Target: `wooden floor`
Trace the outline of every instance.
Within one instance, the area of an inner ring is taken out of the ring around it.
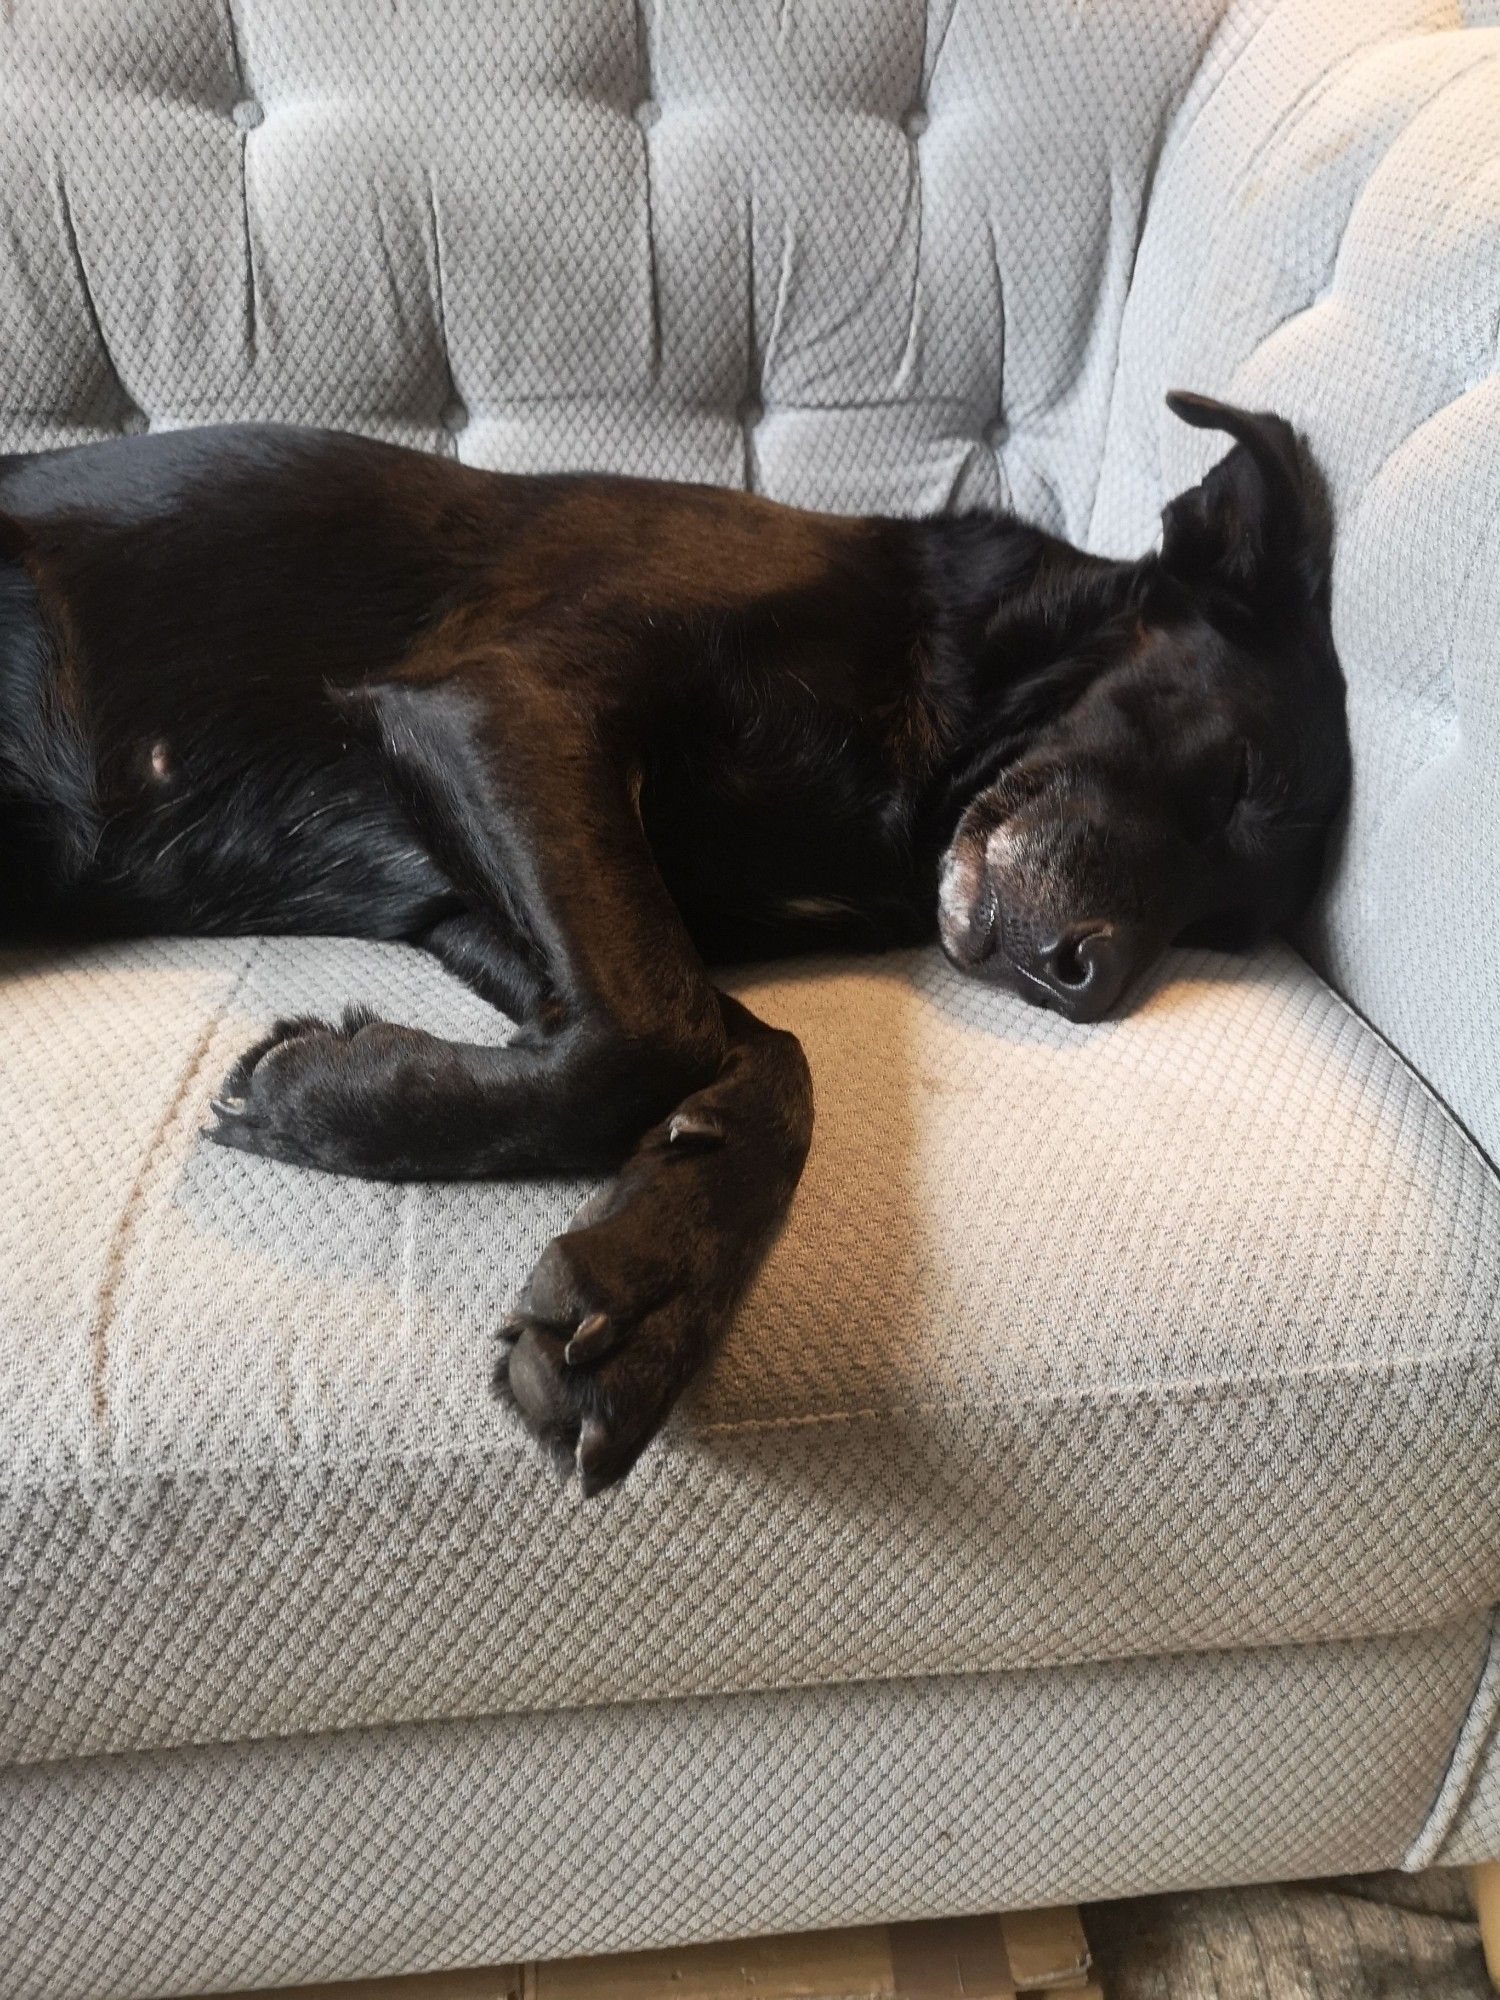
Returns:
[[[1091,1978],[1088,1946],[1076,1909],[1066,1908],[733,1942],[651,1952],[282,1989],[274,2000],[1016,2000],[1016,1996],[1050,1994],[1062,2000],[1104,2000]],[[263,1995],[220,1996],[220,2000],[271,2000]]]

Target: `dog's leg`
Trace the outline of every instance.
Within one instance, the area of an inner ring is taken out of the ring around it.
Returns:
[[[534,734],[539,767],[505,763],[503,748],[485,744],[469,707],[440,689],[400,689],[379,698],[380,722],[413,822],[477,918],[439,941],[497,983],[514,978],[516,958],[544,966],[547,994],[526,1046],[465,1046],[355,1015],[340,1026],[295,1022],[245,1058],[230,1081],[217,1138],[256,1153],[389,1178],[495,1174],[626,1164],[544,1255],[522,1297],[496,1377],[532,1430],[579,1469],[586,1492],[598,1491],[627,1472],[726,1322],[791,1200],[811,1136],[811,1087],[800,1046],[712,988],[655,866],[625,776],[560,730]]]
[[[462,911],[439,921],[415,941],[480,997],[518,1023],[546,1021],[553,1017],[558,1001],[536,950],[514,929],[502,931],[490,917]]]
[[[547,1016],[507,1046],[462,1044],[351,1012],[341,1024],[289,1021],[241,1059],[218,1102],[217,1141],[284,1160],[377,1178],[444,1178],[595,1169],[619,1163],[645,1130],[717,1074],[728,1044],[720,1004],[650,854],[623,763],[598,747],[593,716],[577,716],[529,661],[490,665],[488,677],[445,658],[449,679],[436,685],[386,684],[366,697],[390,775],[427,847],[470,910],[491,920],[497,941],[513,933],[530,941],[555,998]]]
[[[812,1090],[804,1054],[793,1035],[770,1028],[736,1001],[721,997],[729,1045],[717,1076],[644,1136],[617,1179],[591,1200],[542,1256],[502,1337],[495,1383],[567,1471],[576,1462],[586,1497],[625,1475],[727,1323],[785,1215],[800,1177],[812,1131]]]

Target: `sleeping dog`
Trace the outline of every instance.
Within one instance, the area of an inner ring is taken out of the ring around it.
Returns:
[[[1176,394],[1176,415],[1235,440],[1208,478],[1166,508],[1159,551],[1134,562],[1102,560],[1007,515],[918,520],[827,518],[726,491],[612,478],[503,476],[351,436],[252,426],[162,434],[0,460],[0,933],[335,932],[418,943],[520,1024],[505,1046],[464,1046],[365,1015],[283,1021],[239,1061],[215,1103],[214,1140],[250,1153],[344,1173],[401,1179],[619,1170],[543,1256],[503,1336],[496,1383],[589,1493],[623,1477],[726,1321],[790,1203],[811,1137],[813,1093],[799,1045],[714,987],[704,964],[836,943],[871,947],[936,935],[955,966],[1083,1023],[1099,1018],[1174,938],[1240,947],[1295,916],[1311,895],[1348,772],[1342,689],[1328,618],[1328,536],[1292,433],[1280,419]]]

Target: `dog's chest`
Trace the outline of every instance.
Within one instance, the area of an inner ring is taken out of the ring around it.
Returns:
[[[919,905],[908,836],[908,802],[903,787],[894,782],[880,744],[851,731],[818,741],[768,747],[767,756],[727,755],[712,739],[657,762],[641,795],[644,824],[663,876],[695,936],[710,955],[736,956],[828,934],[908,935]]]

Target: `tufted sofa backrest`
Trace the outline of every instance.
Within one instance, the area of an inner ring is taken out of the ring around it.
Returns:
[[[1333,621],[1348,684],[1356,767],[1351,808],[1332,879],[1302,943],[1338,988],[1405,1053],[1500,1163],[1500,413],[1500,0],[1284,0],[1228,13],[1166,137],[1121,330],[1118,377],[1089,539],[1120,551],[1138,546],[1167,494],[1200,472],[1212,450],[1165,415],[1160,395],[1173,381],[1206,386],[1285,414],[1305,431],[1329,484],[1336,524]]]
[[[899,511],[1004,503],[1100,546],[1136,550],[1151,539],[1162,498],[1200,472],[1213,448],[1163,417],[1159,392],[1174,383],[1275,403],[1304,424],[1331,475],[1341,528],[1336,615],[1353,691],[1359,779],[1346,849],[1309,947],[1500,1155],[1500,1017],[1483,965],[1500,916],[1499,542],[1500,80],[1500,0],[560,0],[21,0],[0,14],[0,447],[21,448],[233,418],[337,424],[497,467],[603,467],[745,485],[810,506]]]
[[[1094,495],[1123,304],[1159,133],[1199,67],[1215,18],[1201,0],[1118,0],[1110,8],[997,0],[730,0],[206,0],[75,0],[20,7],[0,28],[6,115],[0,139],[0,406],[10,443],[53,443],[120,430],[245,417],[351,426],[492,467],[598,467],[741,484],[808,505],[909,510],[1006,499],[1081,531]]]

